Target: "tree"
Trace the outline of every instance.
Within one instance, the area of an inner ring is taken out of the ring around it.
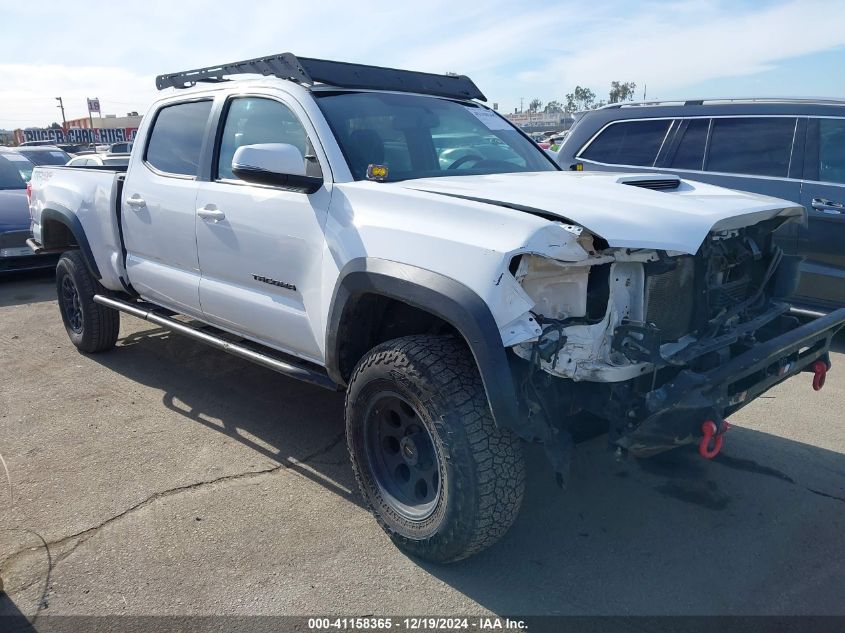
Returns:
[[[563,111],[563,104],[556,100],[552,100],[547,103],[544,109],[544,112],[550,114],[558,113]]]
[[[577,85],[573,92],[566,95],[566,110],[571,112],[590,109],[595,107],[595,93],[591,90]]]
[[[611,89],[609,93],[609,103],[616,103],[633,100],[636,87],[636,82],[627,82],[611,81]]]
[[[538,98],[533,98],[529,103],[528,108],[529,112],[537,112],[541,109],[542,105],[542,101]]]

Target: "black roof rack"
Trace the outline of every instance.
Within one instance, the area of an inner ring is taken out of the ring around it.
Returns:
[[[444,75],[309,58],[299,58],[289,52],[269,56],[156,76],[156,85],[159,90],[171,87],[178,88],[188,88],[199,82],[214,82],[227,81],[232,75],[247,74],[257,74],[276,77],[309,86],[319,83],[335,87],[385,90],[420,93],[453,98],[487,100],[470,78],[463,75]]]

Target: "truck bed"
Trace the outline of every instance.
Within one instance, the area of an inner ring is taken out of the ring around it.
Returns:
[[[48,243],[49,231],[59,230],[54,220],[62,218],[81,228],[77,235],[84,235],[87,243],[79,245],[82,250],[86,250],[96,264],[102,285],[111,290],[124,290],[126,275],[124,265],[119,219],[121,194],[126,167],[86,167],[40,166],[34,169],[31,184],[32,196],[30,210],[34,240],[39,243]]]

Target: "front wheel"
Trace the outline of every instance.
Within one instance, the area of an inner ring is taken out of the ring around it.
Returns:
[[[95,303],[93,299],[96,292],[107,292],[92,275],[79,251],[68,251],[62,255],[57,265],[56,278],[59,308],[65,328],[72,343],[82,352],[95,353],[110,349],[115,346],[119,330],[119,313],[114,309]]]
[[[524,490],[525,470],[520,441],[510,432],[495,426],[473,357],[466,346],[451,336],[409,336],[384,343],[370,351],[356,366],[347,392],[346,409],[347,440],[355,474],[364,499],[382,527],[401,549],[414,556],[436,563],[458,561],[489,547],[505,534],[518,514]]]

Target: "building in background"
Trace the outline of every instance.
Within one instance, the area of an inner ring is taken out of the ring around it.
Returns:
[[[132,112],[124,116],[109,115],[92,117],[83,117],[67,121],[65,129],[52,127],[19,129],[14,131],[14,143],[19,144],[29,141],[47,140],[59,143],[75,143],[84,144],[88,143],[103,144],[134,140],[136,132],[142,118],[137,112]]]

